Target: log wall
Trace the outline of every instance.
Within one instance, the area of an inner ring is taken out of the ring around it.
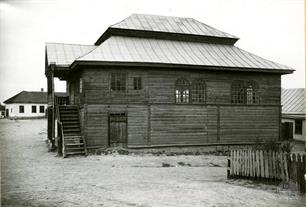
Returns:
[[[94,148],[108,146],[108,113],[125,112],[128,117],[127,125],[128,133],[128,146],[149,146],[182,145],[227,144],[233,144],[251,142],[258,140],[278,140],[280,127],[280,75],[265,73],[244,73],[215,71],[177,70],[169,70],[144,68],[140,69],[126,68],[93,68],[82,71],[81,75],[83,82],[83,100],[85,115],[84,122],[84,129],[88,147]],[[175,104],[175,87],[174,82],[181,77],[187,78],[191,82],[199,78],[205,79],[206,87],[206,103],[200,104]],[[231,105],[231,84],[233,80],[255,80],[259,85],[260,103],[255,105]],[[110,91],[110,73],[118,71],[127,73],[127,91]],[[133,77],[142,77],[142,90],[133,90]]]

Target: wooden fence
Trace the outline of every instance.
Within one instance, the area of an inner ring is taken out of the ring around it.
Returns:
[[[260,150],[240,150],[231,150],[230,155],[228,159],[228,168],[227,170],[228,178],[237,178],[256,179],[260,179],[279,180],[287,182],[292,182],[296,184],[301,192],[305,192],[305,159],[305,155],[293,154]]]

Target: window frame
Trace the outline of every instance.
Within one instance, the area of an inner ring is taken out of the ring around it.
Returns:
[[[186,104],[190,103],[190,82],[185,78],[178,78],[175,83],[175,94],[174,92],[175,98],[175,103],[180,104]]]
[[[303,120],[299,119],[296,119],[294,123],[294,134],[298,135],[302,135],[303,133]],[[297,124],[298,123],[300,124]]]
[[[133,90],[142,90],[142,78],[140,77],[133,77]]]
[[[206,103],[206,84],[204,80],[202,79],[196,79],[196,80],[192,82],[191,89],[191,103],[200,104]]]
[[[25,109],[24,105],[19,105],[19,113],[25,113]]]
[[[32,105],[31,108],[31,113],[37,113],[37,106],[36,105]]]
[[[110,75],[110,91],[121,92],[125,92],[127,89],[127,74],[123,72],[111,72]],[[121,80],[124,83],[122,84],[120,83]],[[119,78],[118,80],[118,76],[122,76]],[[119,86],[118,87],[118,82],[119,84],[120,82]],[[118,81],[119,79],[119,82]]]
[[[79,93],[83,93],[83,81],[81,77],[80,76],[79,83]]]
[[[39,108],[39,113],[45,113],[45,106],[44,105],[40,105]],[[41,110],[42,109],[44,110]]]
[[[259,86],[257,82],[253,80],[244,81],[240,80],[233,80],[231,84],[231,104],[242,105],[246,105],[259,104]]]

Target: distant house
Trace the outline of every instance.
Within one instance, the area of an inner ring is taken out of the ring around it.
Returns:
[[[282,92],[281,100],[282,108],[282,138],[286,140],[286,139],[305,140],[306,133],[305,126],[306,128],[305,121],[305,109],[306,111],[305,102],[305,89],[303,88],[300,88],[296,89],[283,89]]]
[[[234,46],[239,38],[214,28],[191,18],[170,17],[139,14],[133,14],[122,21],[109,27],[93,45],[83,45],[56,43],[46,43],[45,70],[48,86],[48,135],[51,143],[55,144],[55,121],[62,128],[58,145],[63,145],[63,153],[80,153],[84,151],[70,151],[69,146],[86,144],[85,148],[92,149],[114,146],[132,147],[150,147],[210,145],[255,143],[259,140],[268,141],[280,141],[281,105],[281,75],[294,73],[292,68],[265,59]],[[56,77],[67,82],[67,89],[70,105],[62,106],[54,100],[53,80]],[[80,143],[68,143],[72,140]],[[55,108],[57,113],[52,113]]]
[[[6,115],[5,110],[5,106],[0,104],[0,118],[4,118]]]
[[[42,91],[23,91],[4,101],[6,110],[6,116],[12,118],[28,118],[41,117],[45,117],[46,115],[47,101],[47,93]],[[59,96],[63,95],[61,93],[57,93],[58,97]]]

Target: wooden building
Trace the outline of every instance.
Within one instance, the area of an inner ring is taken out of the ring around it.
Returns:
[[[98,39],[94,45],[84,45],[53,43],[46,43],[46,64],[45,73],[48,81],[49,107],[49,138],[54,145],[55,127],[59,127],[60,144],[65,154],[76,143],[75,153],[84,152],[84,144],[86,149],[92,149],[111,146],[144,147],[237,144],[253,143],[259,140],[280,140],[281,106],[281,75],[294,72],[291,68],[265,59],[234,46],[238,38],[193,19],[139,14],[133,14],[122,21],[109,27]],[[54,76],[67,81],[67,91],[69,95],[69,106],[58,106],[53,95],[54,85],[53,80]],[[69,123],[73,119],[75,124]]]
[[[305,89],[303,88],[295,88],[293,89],[282,89],[281,103],[282,105],[282,138],[285,140],[292,140],[292,139],[301,141],[305,141],[306,139],[306,130],[305,117],[306,113],[305,112],[306,108],[305,99]]]

